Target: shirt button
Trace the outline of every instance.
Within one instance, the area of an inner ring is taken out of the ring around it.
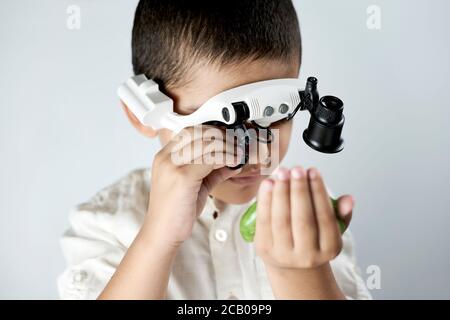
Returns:
[[[228,236],[226,231],[222,229],[217,229],[215,233],[215,237],[217,241],[223,242],[227,240],[227,236]]]
[[[80,283],[84,281],[87,277],[87,273],[84,271],[74,271],[72,275],[72,283]]]

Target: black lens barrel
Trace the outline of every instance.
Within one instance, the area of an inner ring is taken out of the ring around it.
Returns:
[[[306,144],[317,151],[325,153],[336,153],[342,150],[344,146],[344,142],[341,136],[342,130],[345,120],[343,113],[343,102],[337,97],[328,95],[322,97],[316,107],[312,110],[308,128],[303,133],[303,138]]]

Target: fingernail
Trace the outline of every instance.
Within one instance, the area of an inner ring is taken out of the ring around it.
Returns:
[[[275,176],[276,176],[280,168],[281,167],[276,167],[274,171],[273,169],[272,175]]]
[[[271,191],[273,186],[273,182],[269,179],[265,179],[261,184],[261,189],[263,192],[267,192]]]
[[[316,169],[314,168],[310,168],[308,171],[308,175],[310,179],[315,179],[318,175],[318,173]]]
[[[355,200],[353,196],[350,196],[351,201],[352,205],[353,208],[355,205]]]
[[[350,212],[351,211],[345,210],[346,211],[340,210],[338,208],[338,213],[341,218],[345,218]]]
[[[288,170],[284,168],[280,168],[276,174],[278,180],[285,181],[283,180],[288,180],[289,178],[289,172]]]
[[[295,179],[299,179],[303,177],[304,175],[304,173],[303,168],[299,167],[296,167],[291,170],[292,177]]]

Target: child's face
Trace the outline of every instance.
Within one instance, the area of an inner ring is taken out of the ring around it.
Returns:
[[[190,74],[189,83],[179,88],[167,89],[167,92],[174,101],[174,111],[180,114],[189,114],[193,112],[211,97],[225,90],[252,82],[280,78],[297,78],[299,70],[298,62],[282,62],[274,60],[260,60],[247,63],[242,63],[232,68],[223,67],[219,69],[212,65],[202,65]],[[259,175],[250,179],[238,179],[241,177],[258,174],[263,165],[257,156],[261,154],[262,150],[250,154],[249,164],[245,165],[241,173],[217,185],[211,192],[212,196],[227,203],[233,203],[237,204],[247,202],[256,195],[259,185],[265,176]],[[269,148],[267,144],[259,143],[256,149],[264,148],[265,153],[270,154],[270,150],[278,150],[278,160],[281,162],[287,152],[292,130],[292,121],[281,121],[271,127],[272,131],[280,136],[278,146]],[[167,129],[161,129],[159,133],[160,141],[164,145],[171,139],[173,132]],[[276,168],[272,163],[271,168]]]

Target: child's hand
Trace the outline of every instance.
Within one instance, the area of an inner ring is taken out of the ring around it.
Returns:
[[[238,174],[241,170],[231,170],[225,166],[235,167],[238,163],[242,154],[234,155],[234,146],[227,143],[224,136],[215,127],[204,125],[200,129],[194,134],[194,127],[185,128],[168,142],[156,155],[153,163],[152,170],[150,197],[148,212],[142,231],[149,235],[152,241],[156,242],[164,247],[177,247],[184,241],[190,237],[194,222],[203,209],[208,195],[214,186],[228,178]],[[174,155],[188,155],[181,164],[174,161]],[[215,162],[211,161],[207,164],[208,159],[220,160]],[[201,148],[201,153],[197,151]],[[212,136],[215,140],[211,141]]]
[[[300,167],[296,167],[290,171],[284,168],[279,168],[275,180],[267,179],[262,182],[259,190],[256,223],[255,245],[257,253],[270,268],[309,269],[316,268],[327,263],[338,255],[342,248],[342,242],[341,235],[334,211],[323,181],[317,169],[312,168],[307,171]],[[338,199],[338,209],[340,218],[344,221],[347,227],[350,223],[353,206],[353,200],[351,196],[343,196]]]

